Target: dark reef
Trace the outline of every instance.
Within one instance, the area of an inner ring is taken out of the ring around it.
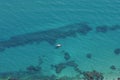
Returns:
[[[116,70],[116,69],[115,65],[111,65],[110,68],[112,70]]]
[[[78,70],[77,68],[78,66],[79,65],[74,62],[76,61],[68,61],[68,62],[56,64],[57,65],[53,65],[51,66],[55,68],[55,72],[58,73],[59,73],[64,69],[69,66],[74,68],[75,71]],[[75,70],[75,69],[76,69],[77,70]]]
[[[82,72],[84,73],[80,75],[84,77],[77,76],[77,75],[74,77],[70,77],[66,76],[58,77],[53,74],[53,75],[48,76],[44,75],[39,75],[41,74],[37,75],[39,74],[28,75],[28,74],[20,76],[21,75],[17,75],[15,76],[19,78],[11,77],[10,76],[14,75],[12,74],[7,76],[1,79],[2,80],[103,80],[104,78],[102,74],[102,73],[95,71],[84,71],[86,72]],[[119,80],[119,79],[120,78],[116,79]]]
[[[102,74],[102,73],[95,71],[87,71],[83,73],[83,74],[85,78],[85,80],[103,80],[104,78]]]
[[[117,78],[117,80],[120,80],[120,78]]]
[[[28,66],[26,69],[28,73],[33,73],[40,72],[41,71],[41,67],[37,66],[36,66],[30,65],[32,66]]]
[[[120,54],[120,48],[116,48],[114,51],[115,54],[118,55]]]
[[[75,23],[77,24],[73,24],[58,28],[54,29],[47,30],[45,31],[41,31],[30,33],[28,33],[20,35],[13,36],[9,39],[4,41],[0,41],[0,51],[3,51],[7,48],[20,46],[33,43],[36,42],[41,42],[45,41],[52,45],[54,45],[58,39],[63,39],[67,37],[72,37],[76,35],[77,34],[85,35],[93,29],[90,27],[85,23]]]
[[[18,35],[10,37],[10,39],[2,41],[0,41],[0,53],[8,48],[16,47],[21,46],[27,45],[28,44],[44,42],[44,41],[49,43],[50,45],[55,46],[56,43],[58,39],[63,39],[69,37],[76,37],[77,35],[78,34],[83,35],[87,35],[91,30],[92,32],[92,28],[85,23],[77,23],[69,25],[54,29],[47,30],[45,31],[40,31],[31,33],[21,34],[23,35]],[[42,57],[39,57],[38,64],[38,66],[34,66],[32,65],[27,67],[25,71],[17,72],[12,72],[0,73],[0,77],[6,77],[10,76],[11,77],[6,80],[21,80],[20,78],[26,75],[29,76],[27,80],[79,80],[78,78],[74,79],[73,78],[64,76],[60,78],[57,78],[54,74],[51,76],[45,76],[40,72],[42,72],[42,68],[41,64],[42,64],[44,60],[43,61]],[[68,52],[64,51],[63,50],[64,55],[64,59],[67,61],[53,65],[51,66],[54,68],[56,73],[61,73],[64,69],[68,67],[72,67],[80,76],[84,77],[84,80],[103,80],[104,78],[102,73],[101,72],[93,71],[81,71],[81,69],[79,69],[78,65],[75,61],[71,61],[70,58],[72,57]],[[95,32],[106,33],[109,31],[113,31],[120,30],[120,26],[119,25],[115,25],[111,27],[102,25],[104,26],[98,26],[95,28]],[[120,48],[116,48],[113,52],[115,53],[113,54],[119,55],[120,53]],[[86,58],[91,59],[93,57],[91,53],[87,53],[89,54],[86,54]],[[108,69],[115,70],[117,69],[115,65],[111,65]],[[120,78],[117,78],[117,80],[120,80]],[[39,76],[36,74],[40,73]],[[32,77],[31,75],[32,73]]]
[[[62,70],[66,68],[66,64],[65,63],[61,63],[56,65],[55,66],[55,71],[56,73],[60,73]]]
[[[108,26],[100,26],[96,27],[96,32],[99,32],[106,33],[108,30],[109,29]]]
[[[119,30],[120,29],[120,25],[115,25],[111,27],[110,30],[112,31]]]
[[[120,25],[116,25],[110,26],[102,25],[104,26],[97,26],[96,28],[96,32],[98,32],[105,33],[109,31],[113,31],[120,30]]]
[[[56,29],[52,29],[44,31],[40,31],[28,33],[14,36],[10,37],[8,40],[0,41],[0,52],[1,52],[8,48],[20,46],[28,44],[31,44],[36,42],[37,43],[43,42],[43,41],[47,42],[52,45],[56,45],[54,44],[56,43],[58,39],[63,39],[69,37],[75,37],[78,35],[76,34],[85,35],[89,33],[89,32],[93,30],[88,24],[84,23],[76,23],[74,24],[73,24],[57,28]],[[113,31],[120,30],[120,25],[109,26],[104,25],[102,26],[97,26],[96,28],[96,32],[100,32],[105,33],[109,31]]]
[[[89,59],[93,58],[92,57],[92,54],[88,53],[87,55],[86,53],[86,57]]]
[[[64,53],[64,58],[66,61],[70,59],[71,57],[69,53],[67,52]]]
[[[79,66],[78,65],[75,61],[69,61],[65,63],[67,64],[65,65],[70,66],[75,68]]]

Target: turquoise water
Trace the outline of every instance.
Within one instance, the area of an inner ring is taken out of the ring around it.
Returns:
[[[77,37],[73,37],[69,36],[66,38],[58,38],[56,42],[54,45],[52,45],[45,41],[38,43],[36,42],[32,44],[28,44],[21,46],[17,46],[8,48],[4,51],[0,52],[0,71],[1,73],[8,72],[21,71],[25,71],[27,66],[34,65],[38,65],[39,61],[39,57],[44,62],[41,64],[42,70],[42,74],[49,75],[53,74],[59,76],[57,77],[66,76],[74,76],[78,74],[70,67],[63,69],[61,73],[57,74],[53,68],[51,68],[51,64],[52,65],[58,64],[62,62],[66,62],[64,58],[64,54],[62,52],[63,50],[69,53],[71,57],[69,61],[74,60],[78,65],[81,70],[86,71],[96,70],[101,72],[104,73],[105,79],[103,80],[109,80],[115,78],[120,77],[119,71],[120,67],[120,55],[116,55],[115,56],[114,51],[116,48],[120,48],[120,31],[119,29],[114,31],[108,30],[108,31],[104,33],[100,32],[97,33],[95,30],[97,26],[107,25],[108,27],[109,28],[115,25],[120,25],[119,20],[120,22],[120,1],[118,0],[99,0],[101,1],[95,0],[59,0],[61,1],[55,0],[18,0],[19,1],[11,0],[0,0],[0,45],[2,45],[1,41],[5,41],[10,39],[11,37],[19,35],[23,35],[28,33],[32,33],[40,31],[47,31],[53,29],[59,29],[61,27],[68,26],[69,29],[69,25],[77,23],[87,23],[93,30],[86,35],[83,35],[77,34]],[[59,43],[63,45],[59,49],[55,49],[55,45],[56,44]],[[92,59],[85,58],[87,53],[91,53],[92,55]],[[115,70],[111,70],[110,67],[111,65],[115,65],[117,69]],[[75,27],[77,26],[72,26]]]

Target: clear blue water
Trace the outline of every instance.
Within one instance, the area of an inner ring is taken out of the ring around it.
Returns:
[[[0,72],[9,72],[22,70],[24,71],[28,66],[33,65],[37,65],[39,57],[43,60],[42,67],[42,72],[47,75],[52,74],[54,74],[60,76],[68,75],[69,76],[75,76],[71,74],[71,72],[76,75],[75,71],[68,67],[59,74],[56,74],[54,69],[51,69],[51,64],[57,64],[65,61],[63,53],[60,52],[64,50],[67,51],[71,56],[71,60],[73,60],[78,64],[80,69],[86,71],[92,70],[95,69],[95,70],[103,72],[105,76],[109,77],[111,80],[116,77],[120,76],[119,71],[120,73],[120,62],[119,64],[120,59],[120,55],[115,55],[114,53],[114,49],[119,48],[120,48],[120,30],[110,31],[109,31],[105,33],[96,33],[95,30],[96,26],[107,25],[108,27],[112,27],[114,25],[120,25],[119,20],[120,22],[120,1],[118,0],[64,0],[59,0],[61,1],[55,0],[16,0],[0,0],[0,41],[4,41],[8,40],[13,36],[36,32],[39,31],[46,31],[51,29],[55,29],[76,23],[86,22],[92,29],[93,27],[93,31],[88,33],[87,35],[77,35],[77,37],[69,37],[62,39],[58,38],[57,43],[61,43],[62,47],[58,49],[55,49],[55,46],[53,46],[46,42],[37,43],[29,44],[22,46],[20,46],[8,48],[4,51],[0,53]],[[87,59],[85,55],[88,53],[92,53],[92,59]],[[111,65],[115,65],[118,69],[114,71],[109,68]],[[106,80],[108,79],[107,77]]]

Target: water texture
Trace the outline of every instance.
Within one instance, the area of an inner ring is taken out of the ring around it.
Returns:
[[[120,78],[120,62],[119,64],[120,58],[120,18],[120,1],[118,0],[60,0],[16,0],[0,0],[0,80],[119,80]],[[56,47],[57,44],[61,44],[61,47]]]

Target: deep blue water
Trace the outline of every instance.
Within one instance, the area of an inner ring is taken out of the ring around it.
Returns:
[[[39,43],[28,44],[21,46],[17,46],[8,48],[4,51],[0,53],[0,72],[9,72],[22,70],[24,71],[28,66],[33,65],[37,65],[39,57],[43,60],[42,67],[43,71],[41,71],[45,74],[54,74],[60,76],[66,75],[70,76],[74,76],[70,73],[72,72],[76,75],[75,71],[68,68],[64,70],[60,74],[56,74],[54,69],[51,69],[51,64],[57,64],[63,62],[65,62],[63,53],[61,53],[63,50],[68,52],[71,56],[71,60],[73,60],[78,64],[80,69],[85,70],[92,70],[94,69],[99,71],[104,72],[105,76],[109,76],[112,80],[114,76],[115,78],[119,76],[120,62],[119,64],[120,59],[120,55],[116,55],[115,56],[114,51],[116,48],[120,48],[120,29],[114,30],[109,30],[106,32],[98,32],[98,33],[95,31],[97,26],[101,26],[106,25],[110,28],[116,25],[120,26],[120,1],[118,0],[64,0],[59,0],[61,1],[55,0],[16,0],[0,0],[0,42],[3,41],[9,40],[11,37],[19,35],[23,35],[28,33],[32,33],[40,31],[47,31],[53,29],[58,29],[61,27],[68,26],[69,29],[69,25],[77,23],[87,23],[93,30],[86,35],[83,35],[77,34],[77,37],[72,37],[68,36],[67,38],[62,38],[64,39],[59,38],[57,39],[56,44],[58,43],[62,44],[62,47],[58,49],[55,49],[55,45],[51,45],[47,42],[44,41]],[[116,71],[112,71],[109,67],[114,64],[117,68],[117,70]],[[92,59],[87,59],[85,55],[88,53],[92,53]],[[1,42],[0,47],[2,44]],[[77,26],[72,26],[75,27]]]

